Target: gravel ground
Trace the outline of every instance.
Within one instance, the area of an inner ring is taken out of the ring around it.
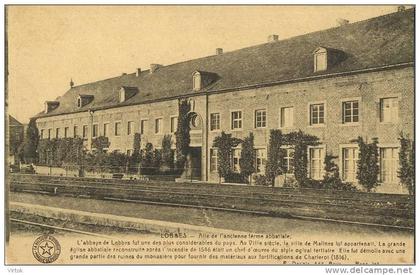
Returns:
[[[378,237],[382,236],[387,237],[401,237],[410,238],[414,235],[412,232],[357,225],[342,224],[331,222],[308,221],[274,217],[265,217],[253,215],[209,210],[175,207],[108,201],[81,198],[61,197],[24,193],[10,193],[10,201],[21,202],[85,211],[111,214],[116,215],[158,220],[213,227],[233,230],[264,233],[291,233],[298,235],[328,234],[330,236],[351,236],[360,238],[373,236]]]

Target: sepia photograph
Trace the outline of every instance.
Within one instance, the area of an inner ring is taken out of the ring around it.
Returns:
[[[415,263],[415,5],[380,5],[5,5],[5,172],[4,195],[5,265],[218,265],[347,266],[350,274],[352,266],[401,265],[401,272]]]

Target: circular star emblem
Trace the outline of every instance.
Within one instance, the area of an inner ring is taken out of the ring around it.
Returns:
[[[55,261],[59,256],[61,252],[61,247],[57,239],[52,236],[48,235],[42,235],[36,239],[32,247],[32,251],[34,256],[39,262],[44,263],[51,263]]]

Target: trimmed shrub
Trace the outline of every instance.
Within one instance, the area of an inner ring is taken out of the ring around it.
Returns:
[[[245,182],[249,182],[250,180],[250,176],[256,171],[255,166],[255,158],[254,141],[254,137],[252,133],[250,133],[248,137],[245,138],[242,142],[241,158],[240,158],[239,162],[240,168],[240,172],[242,176],[245,180]]]
[[[350,183],[344,182],[341,179],[339,175],[339,169],[338,165],[333,161],[339,157],[327,154],[324,159],[325,173],[324,177],[322,181],[322,188],[325,189],[341,190],[348,191],[358,191],[357,187]]]
[[[189,133],[190,129],[189,122],[189,117],[188,115],[190,111],[191,107],[188,101],[184,99],[179,101],[178,110],[178,120],[177,129],[175,134],[176,138],[176,158],[177,162],[176,165],[178,169],[184,169],[185,164],[187,156],[189,152],[190,135]]]
[[[174,166],[174,154],[172,148],[171,150],[172,143],[171,139],[171,135],[165,135],[162,140],[162,147],[161,156],[162,160],[161,167],[161,172],[168,173],[169,173],[173,170]]]
[[[218,161],[218,165],[217,169],[220,177],[224,177],[226,181],[232,172],[231,164],[232,148],[238,146],[241,140],[236,138],[232,138],[231,134],[227,134],[224,132],[222,132],[221,135],[215,138],[213,144],[214,147],[218,148],[217,153]]]
[[[368,192],[370,192],[374,189],[379,185],[378,179],[379,171],[379,164],[378,162],[379,156],[377,144],[378,144],[378,140],[375,138],[372,139],[372,143],[369,144],[364,141],[362,137],[358,137],[357,141],[359,149],[359,158],[357,162],[357,178],[360,184],[365,187]]]
[[[401,182],[408,190],[410,195],[415,194],[415,146],[414,142],[402,133],[401,133],[399,138],[400,142],[399,161],[399,165],[398,176]]]
[[[267,155],[266,175],[266,179],[270,185],[274,186],[274,183],[276,176],[283,174],[282,163],[285,153],[285,151],[281,148],[283,144],[283,136],[281,131],[272,129],[270,132],[270,136]]]

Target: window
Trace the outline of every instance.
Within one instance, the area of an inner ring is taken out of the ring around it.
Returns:
[[[114,135],[116,136],[120,136],[121,134],[121,122],[115,122]]]
[[[41,139],[45,138],[44,137],[44,129],[41,129],[40,136]]]
[[[380,148],[380,179],[382,183],[394,183],[399,182],[397,177],[398,165],[399,158],[398,153],[399,155],[397,146],[394,148],[390,147],[388,148]]]
[[[60,128],[56,128],[55,138],[57,138],[57,140],[60,136]]]
[[[324,104],[322,103],[320,104],[311,104],[310,107],[310,125],[317,125],[324,124]]]
[[[262,110],[256,110],[255,113],[255,128],[265,128],[266,126],[266,110],[264,109],[260,109]]]
[[[48,139],[51,139],[52,131],[52,129],[48,129]]]
[[[256,172],[259,173],[263,174],[265,173],[266,159],[267,161],[266,154],[266,149],[257,149],[255,150],[256,162]]]
[[[97,137],[98,135],[98,124],[93,124],[93,131],[92,135],[93,137]]]
[[[210,149],[210,172],[214,172],[217,171],[218,162],[217,153],[218,152],[217,149]]]
[[[127,135],[129,135],[133,134],[134,121],[133,123],[133,121],[129,121],[127,124]]]
[[[171,128],[171,133],[175,133],[177,129],[178,119],[178,117],[174,116],[170,118],[171,120],[171,124],[170,122]]]
[[[281,128],[289,128],[293,127],[294,123],[294,108],[292,107],[282,107],[280,113],[280,122]]]
[[[140,134],[145,134],[146,129],[147,125],[147,120],[141,120],[140,125]]]
[[[342,119],[343,123],[355,123],[359,122],[359,105],[358,101],[346,101],[348,102],[343,102],[342,109]]]
[[[88,132],[88,126],[87,125],[83,125],[82,133],[83,137],[83,138],[87,138]]]
[[[65,127],[64,130],[64,138],[68,138],[69,136],[68,137],[69,127]]]
[[[232,152],[232,167],[234,172],[240,172],[240,166],[239,162],[241,154],[241,150],[239,149],[233,149]]]
[[[399,113],[398,111],[399,107],[398,99],[397,97],[393,97],[391,98],[385,98],[381,99],[380,104],[381,112],[380,110],[381,115],[380,120],[382,122],[397,122]]]
[[[155,134],[160,134],[162,130],[162,118],[159,118],[155,119]]]
[[[283,153],[283,159],[281,164],[282,166],[283,171],[288,174],[292,174],[294,171],[294,149],[292,148],[283,148],[280,150],[284,150]]]
[[[211,114],[210,115],[210,129],[211,131],[220,130],[220,114],[218,113],[213,113]]]
[[[82,107],[82,99],[79,97],[78,96],[77,103],[77,107],[80,107],[78,108]]]
[[[310,178],[317,180],[321,180],[323,177],[324,169],[323,165],[324,161],[324,148],[316,147],[314,147],[309,149],[310,165]]]
[[[231,113],[231,128],[232,130],[237,129],[242,129],[242,111],[234,111],[232,112]]]
[[[108,133],[109,135],[108,131],[109,127],[109,123],[104,123],[103,126],[103,135],[104,137],[108,137]]]
[[[357,147],[356,147],[352,147],[348,148],[343,148],[342,155],[342,177],[343,181],[348,182],[357,182],[357,177],[356,179],[357,173],[358,149]]]
[[[73,129],[73,136],[74,138],[78,137],[78,127],[75,125]]]

